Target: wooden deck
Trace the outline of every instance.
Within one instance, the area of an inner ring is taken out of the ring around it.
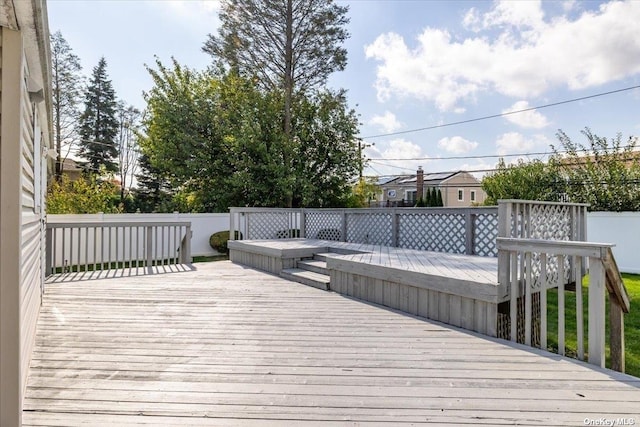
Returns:
[[[225,262],[196,264],[196,270],[171,274],[48,284],[40,318],[24,408],[24,426],[130,425],[179,426],[305,425],[318,426],[457,424],[584,425],[585,419],[630,420],[640,424],[640,379],[534,349],[483,336],[288,281],[279,277]]]

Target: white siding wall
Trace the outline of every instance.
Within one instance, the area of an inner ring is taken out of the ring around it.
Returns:
[[[26,58],[23,58],[23,71],[21,109],[20,167],[21,179],[21,253],[20,310],[22,385],[24,391],[32,350],[35,339],[36,326],[41,300],[41,279],[42,275],[41,252],[42,232],[40,211],[36,211],[36,200],[40,200],[41,196],[36,196],[36,189],[41,191],[44,186],[40,185],[39,167],[35,166],[41,162],[42,151],[40,146],[41,138],[41,130],[34,112],[35,105],[31,103],[27,89],[27,81],[29,74]]]
[[[1,371],[2,377],[2,392],[0,396],[0,426],[20,426],[22,397],[25,390],[41,301],[42,269],[42,249],[43,231],[40,204],[46,184],[42,182],[42,141],[48,143],[48,135],[43,135],[36,117],[41,117],[46,124],[47,116],[44,103],[35,104],[30,101],[28,90],[29,67],[23,44],[23,33],[0,27],[0,36],[2,43],[0,93],[1,106],[0,135],[1,165],[0,169],[1,183],[0,198],[2,235],[0,241],[0,255],[2,343]]]

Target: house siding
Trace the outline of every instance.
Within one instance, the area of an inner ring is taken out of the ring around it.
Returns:
[[[34,109],[34,105],[30,101],[27,89],[27,81],[29,74],[26,58],[23,57],[22,99],[21,130],[21,153],[20,157],[21,171],[21,263],[21,279],[20,284],[21,302],[20,306],[21,364],[21,387],[24,392],[33,346],[35,341],[36,325],[41,302],[41,288],[42,266],[41,251],[43,234],[42,229],[42,215],[40,207],[36,208],[36,202],[41,200],[40,192],[44,186],[40,185],[41,175],[39,166],[42,154],[41,141],[41,130]]]
[[[446,207],[467,207],[473,204],[482,204],[486,198],[486,194],[482,189],[477,179],[467,172],[462,172],[444,180],[441,184],[441,189],[443,197],[443,202]],[[476,191],[476,200],[472,203],[470,199],[471,191]],[[463,201],[458,200],[458,190],[463,190]]]
[[[26,29],[19,31],[0,25],[0,227],[1,231],[0,248],[0,345],[2,349],[0,360],[0,378],[2,385],[0,396],[0,425],[10,427],[21,425],[22,405],[36,333],[36,326],[41,304],[43,269],[44,210],[43,205],[47,165],[42,153],[49,145],[49,115],[47,102],[34,103],[29,97],[28,82],[31,76],[36,84],[47,89],[48,83],[41,73],[43,64],[48,68],[48,54],[42,50],[42,43],[36,49],[32,38],[34,22],[40,12],[28,13],[34,3],[19,3],[16,8],[18,17],[27,17],[21,24]],[[48,44],[48,28],[43,28]],[[39,72],[32,76],[30,67]]]

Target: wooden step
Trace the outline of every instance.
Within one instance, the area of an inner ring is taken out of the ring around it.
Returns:
[[[331,255],[335,255],[335,253],[327,252],[325,253],[318,253],[314,254],[313,259],[326,262],[327,258],[327,256]]]
[[[327,265],[325,261],[312,259],[313,260],[301,260],[297,262],[297,267],[300,269],[310,271],[321,274],[325,275],[329,275],[327,268]]]
[[[280,274],[280,276],[286,279],[317,288],[324,290],[329,290],[330,277],[327,275],[301,269],[297,268],[290,269],[284,269]]]

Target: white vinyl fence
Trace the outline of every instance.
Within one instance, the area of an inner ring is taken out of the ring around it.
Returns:
[[[618,264],[619,269],[623,272],[640,274],[640,212],[624,212],[620,213],[604,212],[588,212],[587,217],[587,240],[594,242],[614,243],[613,252]],[[184,214],[172,213],[170,214],[106,214],[84,215],[48,215],[48,220],[58,222],[77,222],[114,221],[130,222],[134,221],[147,222],[153,222],[190,221],[193,234],[191,244],[191,256],[201,256],[216,255],[216,251],[211,248],[208,241],[211,234],[220,231],[229,230],[230,217],[228,213],[206,214]]]
[[[604,242],[616,244],[613,248],[613,253],[618,264],[618,268],[622,272],[640,274],[640,212],[589,212],[587,218],[587,236],[589,241],[596,242]]]

